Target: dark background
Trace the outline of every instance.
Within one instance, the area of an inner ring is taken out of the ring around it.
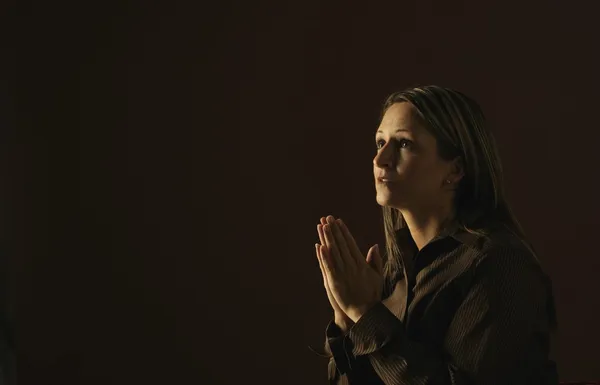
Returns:
[[[263,384],[325,384],[327,362],[310,351],[308,345],[321,347],[330,313],[314,253],[318,217],[330,214],[344,218],[363,249],[383,240],[382,220],[371,175],[380,106],[389,93],[412,85],[435,84],[460,89],[480,102],[496,135],[504,162],[508,195],[554,284],[561,329],[553,348],[563,380],[600,379],[600,300],[598,296],[599,172],[598,77],[598,14],[589,2],[536,1],[470,2],[401,1],[380,3],[330,1],[194,2],[133,2],[21,3],[14,34],[19,61],[14,62],[18,81],[18,131],[5,130],[3,158],[3,253],[10,258],[9,303],[5,306],[16,324],[20,384],[241,384],[261,379]],[[9,85],[16,85],[15,78],[4,72]]]

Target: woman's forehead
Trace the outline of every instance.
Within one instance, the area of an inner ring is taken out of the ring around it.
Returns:
[[[419,126],[420,126],[417,112],[415,108],[411,103],[405,102],[401,103],[395,103],[387,109],[379,126],[377,132],[382,133],[393,134],[399,131],[413,132],[414,133],[419,130]]]

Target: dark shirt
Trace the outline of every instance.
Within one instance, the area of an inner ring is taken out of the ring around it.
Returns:
[[[399,231],[397,241],[405,256],[405,271],[384,291],[383,298],[392,302],[379,303],[364,314],[345,334],[331,321],[326,330],[326,349],[330,354],[328,378],[331,384],[374,385],[423,385],[558,384],[558,376],[554,362],[549,359],[549,342],[554,314],[554,307],[551,284],[532,251],[518,238],[509,231],[497,227],[486,236],[480,236],[460,230],[455,226],[440,234],[419,251],[406,228]]]

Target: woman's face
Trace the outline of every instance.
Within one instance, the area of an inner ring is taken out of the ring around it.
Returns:
[[[415,209],[446,204],[446,197],[444,197],[445,182],[448,178],[453,182],[453,162],[441,159],[438,154],[436,138],[428,132],[413,105],[408,102],[394,103],[385,113],[376,134],[377,153],[373,161],[376,190],[376,199],[379,205],[393,207],[399,209]],[[388,181],[380,179],[388,177]]]

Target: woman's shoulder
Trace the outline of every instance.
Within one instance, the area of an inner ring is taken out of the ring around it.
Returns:
[[[475,255],[475,266],[485,262],[487,264],[497,264],[501,265],[508,264],[515,266],[532,265],[540,265],[533,248],[528,241],[506,226],[500,225],[493,225],[485,229],[485,234],[478,235],[475,242],[471,242],[470,246]]]

